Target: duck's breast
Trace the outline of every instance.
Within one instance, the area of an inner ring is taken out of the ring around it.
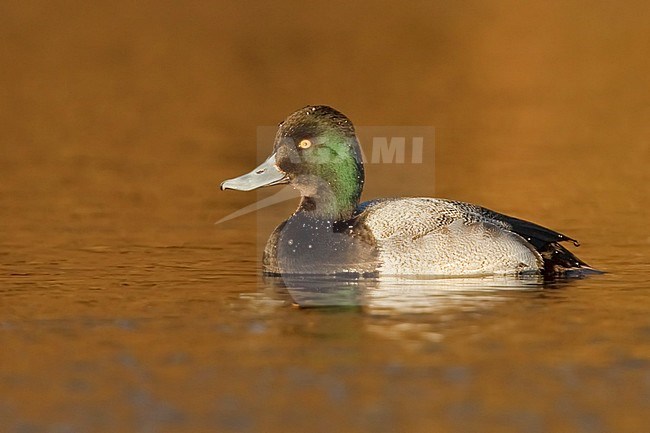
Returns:
[[[282,274],[319,274],[352,273],[362,274],[375,272],[377,268],[376,246],[363,230],[353,225],[349,225],[338,222],[311,218],[299,212],[277,227],[267,242],[263,260],[264,270],[269,273]]]

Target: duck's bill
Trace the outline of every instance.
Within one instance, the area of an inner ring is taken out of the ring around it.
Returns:
[[[220,186],[222,190],[231,189],[233,190],[248,191],[263,187],[281,184],[285,184],[289,182],[287,175],[279,170],[276,165],[275,154],[272,154],[269,158],[252,171],[242,176],[224,181]]]

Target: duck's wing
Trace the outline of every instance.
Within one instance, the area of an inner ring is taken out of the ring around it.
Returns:
[[[543,265],[542,256],[519,235],[506,229],[505,223],[491,221],[479,214],[477,208],[468,208],[459,203],[429,198],[400,198],[380,200],[362,204],[358,220],[373,236],[378,246],[382,273],[395,274],[468,275],[513,273],[539,271]]]
[[[580,245],[577,240],[566,235],[531,222],[499,213],[479,206],[460,202],[451,202],[462,208],[468,208],[468,214],[502,225],[506,229],[519,235],[531,244],[540,254],[544,261],[544,272],[548,275],[564,274],[569,271],[584,270],[599,272],[591,267],[563,246],[559,242],[571,241],[576,247]]]
[[[537,248],[543,248],[547,243],[555,242],[572,241],[576,247],[580,245],[578,241],[566,235],[531,222],[502,214],[479,206],[458,202],[453,202],[462,207],[466,207],[473,210],[474,214],[479,217],[501,225],[505,228],[520,235]]]
[[[451,225],[461,223],[468,226],[482,225],[518,235],[540,254],[544,261],[544,269],[546,273],[561,273],[571,269],[590,268],[558,242],[571,241],[577,246],[578,242],[568,236],[531,222],[508,216],[483,207],[463,202],[432,198],[399,198],[378,200],[363,203],[359,209],[370,225],[374,235],[380,239],[409,236],[414,239],[445,230]]]

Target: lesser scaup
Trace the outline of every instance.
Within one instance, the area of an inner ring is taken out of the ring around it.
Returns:
[[[504,215],[476,205],[438,198],[398,198],[380,199],[359,203],[364,181],[364,171],[360,148],[353,124],[345,115],[328,106],[308,106],[293,113],[279,126],[272,155],[252,172],[223,182],[220,188],[247,191],[262,187],[287,183],[298,190],[302,197],[298,209],[271,234],[264,252],[263,263],[264,271],[273,274],[324,274],[347,273],[382,275],[471,275],[531,273],[554,275],[575,271],[593,270],[559,243],[565,241],[578,242],[565,235],[530,222]]]

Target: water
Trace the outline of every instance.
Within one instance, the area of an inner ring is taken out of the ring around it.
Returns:
[[[616,9],[561,3],[540,7],[484,2],[459,6],[418,5],[409,10],[389,3],[374,11],[365,6],[314,9],[258,4],[252,9],[206,4],[55,6],[6,3],[0,16],[3,103],[0,108],[0,432],[187,431],[273,431],[645,432],[650,408],[650,336],[649,135],[647,29],[640,4]],[[328,103],[348,114],[357,125],[419,125],[435,127],[435,147],[423,149],[423,164],[368,164],[365,198],[411,195],[447,197],[476,203],[554,228],[580,240],[579,257],[607,274],[546,284],[535,280],[481,279],[287,282],[260,278],[259,248],[273,228],[293,210],[293,200],[214,225],[215,221],[257,200],[256,193],[218,192],[218,183],[254,168],[272,144],[256,144],[256,126],[274,124],[307,103]],[[337,24],[338,32],[316,25],[315,17]]]

